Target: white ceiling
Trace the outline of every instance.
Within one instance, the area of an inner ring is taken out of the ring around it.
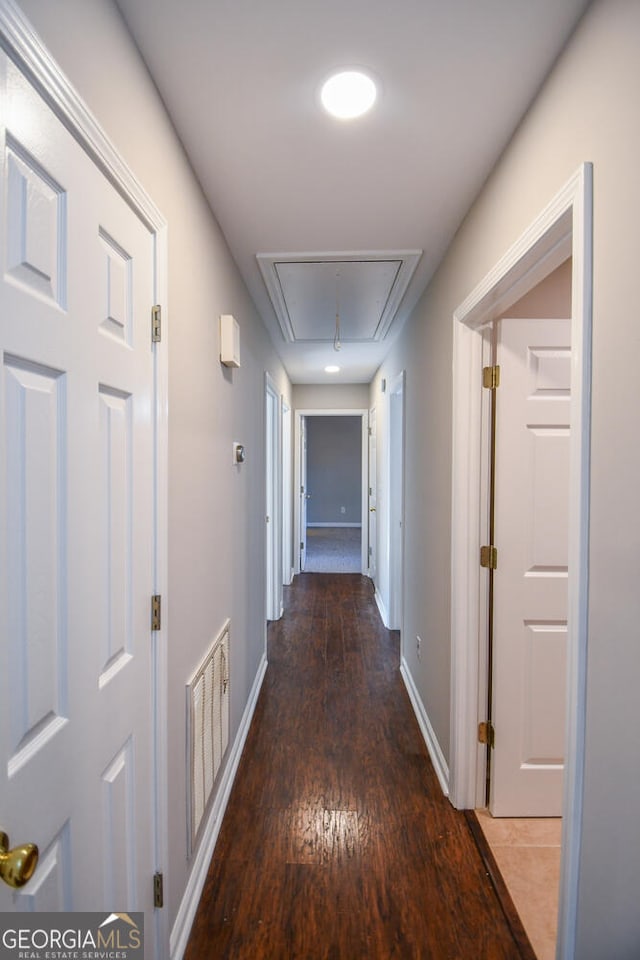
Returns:
[[[326,382],[325,364],[338,363],[342,372],[330,382],[368,382],[428,282],[466,212],[588,4],[586,0],[156,0],[117,0],[167,107],[245,281],[293,382]],[[349,122],[333,120],[319,106],[318,87],[335,68],[363,66],[380,84],[375,108],[362,118]],[[421,254],[403,296],[393,284],[393,264],[409,252]],[[334,351],[337,271],[339,312],[343,331],[340,354]]]

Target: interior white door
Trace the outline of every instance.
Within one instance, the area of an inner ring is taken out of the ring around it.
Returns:
[[[497,325],[497,358],[500,368],[500,385],[497,392],[495,538],[499,561],[494,576],[493,720],[496,746],[492,753],[490,808],[494,816],[558,816],[561,812],[565,733],[568,558],[569,444],[571,361],[570,320],[507,319]]]
[[[283,585],[290,585],[292,578],[292,440],[291,427],[292,417],[291,410],[287,403],[283,401],[282,410],[282,463],[283,469],[282,492],[282,545]]]
[[[266,557],[267,579],[267,606],[266,619],[276,621],[282,614],[282,561],[280,511],[282,499],[279,463],[280,441],[280,399],[275,387],[267,374],[265,395],[266,411]]]
[[[369,413],[368,454],[368,568],[368,576],[375,582],[377,570],[377,450],[376,427],[376,410],[374,406]]]
[[[146,910],[151,931],[154,821],[152,655],[150,619],[154,553],[154,368],[149,326],[154,282],[154,241],[150,232],[13,63],[0,52],[2,87],[2,180],[0,294],[0,587],[0,813],[11,843],[36,842],[41,860],[31,881],[19,891],[0,884],[0,910]]]
[[[304,572],[306,562],[307,518],[307,507],[309,495],[307,491],[307,443],[306,416],[300,416],[300,485],[300,541],[299,546],[300,568],[300,572]]]
[[[389,583],[389,628],[394,629],[402,629],[403,579],[403,525],[404,503],[404,373],[400,373],[391,388],[389,414]]]

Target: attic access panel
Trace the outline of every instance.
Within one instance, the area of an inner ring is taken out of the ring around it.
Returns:
[[[337,311],[340,318],[340,332],[342,342],[374,342],[382,340],[391,326],[422,251],[393,251],[374,253],[282,255],[259,254],[257,258],[284,338],[287,342],[330,342],[334,340]]]
[[[334,335],[336,313],[340,316],[341,338],[346,341],[375,341],[390,294],[402,263],[398,260],[383,261],[360,261],[338,262],[322,261],[298,263],[276,262],[274,267],[286,306],[294,341],[332,340]]]

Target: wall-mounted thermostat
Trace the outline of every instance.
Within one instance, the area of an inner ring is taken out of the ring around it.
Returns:
[[[223,364],[229,367],[240,367],[240,351],[239,326],[233,315],[220,315],[220,359]]]
[[[233,442],[233,464],[239,464],[244,463],[246,455],[245,449],[244,445],[238,442]]]

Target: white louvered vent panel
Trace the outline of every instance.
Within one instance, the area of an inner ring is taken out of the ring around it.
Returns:
[[[228,660],[230,628],[230,621],[227,621],[220,634],[212,645],[187,687],[188,789],[188,856],[195,848],[198,833],[210,800],[218,773],[228,745],[229,727],[229,686]]]

